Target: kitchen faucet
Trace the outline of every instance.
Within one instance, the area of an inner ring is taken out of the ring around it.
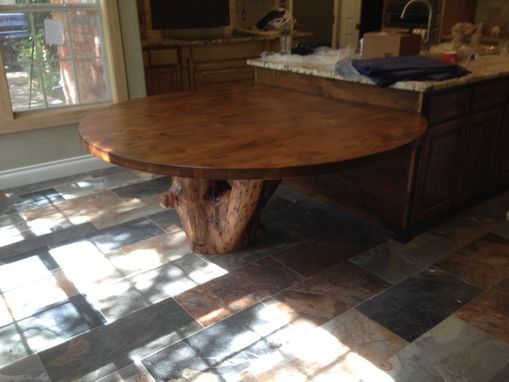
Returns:
[[[428,50],[430,46],[431,38],[431,26],[433,11],[432,4],[427,0],[409,0],[405,5],[402,11],[400,18],[402,19],[405,17],[406,13],[407,10],[410,5],[416,3],[421,3],[427,6],[428,12],[428,21],[426,35],[426,39],[422,42],[422,46],[424,50]]]

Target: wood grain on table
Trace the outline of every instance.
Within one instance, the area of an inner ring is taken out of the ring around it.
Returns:
[[[386,153],[405,148],[417,143],[426,130],[426,120],[417,114],[379,107],[344,102],[290,90],[247,83],[213,87],[193,92],[178,93],[138,99],[110,106],[90,114],[79,124],[82,141],[92,154],[112,163],[144,171],[175,176],[214,179],[277,179],[331,172],[366,162]]]

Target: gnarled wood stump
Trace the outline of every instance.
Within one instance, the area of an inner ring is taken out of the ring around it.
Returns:
[[[202,179],[173,177],[170,190],[161,197],[161,205],[167,208],[174,207],[179,215],[186,233],[188,243],[194,252],[205,254],[223,254],[239,250],[247,246],[253,238],[265,231],[260,222],[261,211],[268,200],[281,181],[245,180],[222,181]]]

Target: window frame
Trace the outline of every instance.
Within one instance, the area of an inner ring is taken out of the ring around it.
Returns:
[[[87,105],[67,106],[60,108],[17,112],[13,111],[3,59],[0,51],[0,134],[13,133],[35,129],[74,124],[78,123],[88,112],[115,103],[126,101],[128,97],[128,91],[119,15],[119,0],[99,0],[104,46],[104,53],[107,63],[109,75],[109,83],[112,101],[99,104]]]

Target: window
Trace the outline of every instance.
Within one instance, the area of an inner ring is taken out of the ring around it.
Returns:
[[[77,122],[86,110],[96,106],[121,101],[127,98],[127,94],[119,29],[117,0],[0,0],[0,53],[2,58],[0,71],[0,132],[19,131],[25,129]]]

